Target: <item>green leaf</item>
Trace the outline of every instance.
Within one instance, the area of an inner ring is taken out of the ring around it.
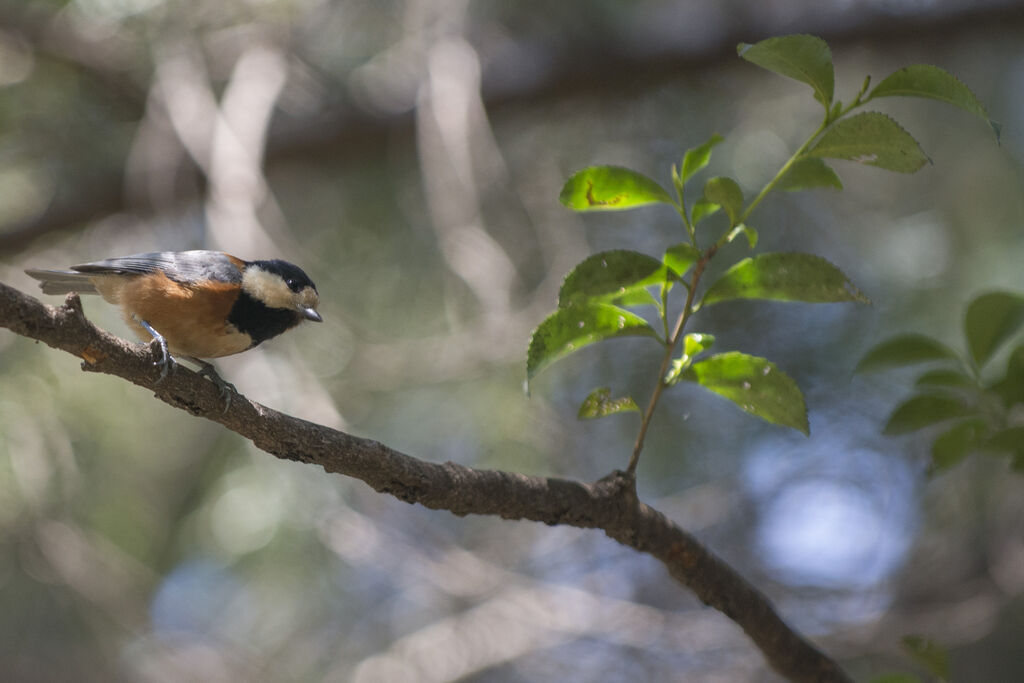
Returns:
[[[615,399],[611,399],[611,390],[608,386],[596,389],[589,394],[581,405],[578,414],[578,419],[594,419],[622,412],[639,412],[639,408],[633,399],[627,396]]]
[[[733,230],[727,235],[727,242],[731,243],[733,241],[739,236],[741,235],[745,236],[751,249],[755,248],[758,242],[759,236],[757,230],[745,224],[741,223],[733,228]]]
[[[929,161],[916,140],[891,118],[878,112],[865,112],[839,121],[826,131],[808,152],[810,156],[843,159],[899,172],[914,173]]]
[[[795,382],[772,363],[765,359],[736,352],[726,352],[694,363],[682,373],[682,379],[695,382],[735,403],[743,410],[769,422],[793,428],[807,435],[809,431],[806,407],[803,396]]]
[[[855,368],[855,372],[865,372],[927,362],[957,359],[957,355],[952,349],[933,339],[919,334],[907,334],[892,338],[876,346],[866,353]]]
[[[646,336],[659,339],[658,335],[644,319],[624,309],[609,304],[595,303],[584,303],[557,310],[541,323],[534,332],[528,349],[527,366],[527,380],[531,379],[546,366],[589,344],[606,339],[624,336]]]
[[[706,167],[710,160],[712,148],[723,141],[723,137],[717,134],[713,134],[707,141],[700,146],[688,149],[685,154],[683,159],[681,171],[679,175],[682,183],[686,182],[696,173]]]
[[[841,271],[824,259],[814,255],[799,253],[768,253],[742,260],[725,272],[705,293],[702,306],[732,299],[766,299],[786,301],[823,302],[868,301]]]
[[[1001,379],[993,383],[990,390],[1000,397],[1007,408],[1017,403],[1024,403],[1024,344],[1016,347],[1011,353],[1008,360],[1006,375]]]
[[[981,118],[992,128],[998,141],[1000,134],[1000,126],[989,118],[987,111],[980,101],[966,85],[950,73],[936,66],[924,64],[918,64],[902,68],[884,79],[875,87],[864,101],[880,97],[903,96],[933,99],[949,103]]]
[[[972,388],[974,384],[973,380],[961,371],[954,369],[938,368],[926,372],[916,379],[915,386],[921,387],[952,388]]]
[[[997,431],[988,437],[983,443],[984,448],[988,450],[994,450],[1014,456],[1019,456],[1024,454],[1024,426],[1015,426]]]
[[[979,367],[983,366],[995,352],[1002,343],[1019,330],[1024,320],[1024,297],[1008,292],[994,292],[978,296],[968,305],[965,321],[965,331],[971,356]]]
[[[899,435],[909,433],[933,424],[955,418],[968,416],[966,405],[960,400],[954,397],[939,395],[919,395],[911,398],[903,403],[894,410],[883,430],[883,434],[890,435]]]
[[[593,166],[575,173],[565,184],[558,198],[564,206],[577,211],[594,211],[623,210],[654,203],[673,204],[673,200],[664,188],[650,178],[630,169],[614,166]]]
[[[721,209],[720,205],[702,197],[696,200],[692,207],[692,224],[695,225],[704,219],[712,215]]]
[[[715,341],[715,336],[710,334],[702,333],[691,333],[684,336],[683,343],[684,354],[689,357],[694,357],[711,347]]]
[[[648,306],[661,307],[660,302],[646,289],[632,289],[620,296],[612,297],[609,302],[619,306],[629,307]]]
[[[842,183],[835,171],[819,158],[815,157],[803,156],[796,160],[777,184],[778,189],[786,191],[797,191],[822,187],[831,187],[840,190],[844,189]]]
[[[833,98],[834,84],[834,73],[830,49],[823,39],[808,35],[791,35],[766,39],[752,45],[744,43],[739,44],[737,49],[740,57],[766,69],[787,77],[806,83],[813,88],[815,97],[827,110]]]
[[[671,246],[667,249],[663,257],[663,263],[678,276],[682,276],[700,259],[701,255],[698,249],[689,243],[682,243]]]
[[[613,250],[594,254],[578,264],[566,277],[559,293],[559,309],[590,300],[609,301],[622,298],[645,287],[664,282],[667,276],[665,264],[653,257],[637,252],[625,250]],[[641,303],[649,303],[645,298]]]
[[[943,647],[929,639],[914,635],[908,635],[901,639],[904,651],[929,673],[941,679],[946,680],[950,678],[949,658],[948,651]]]
[[[664,380],[665,384],[669,386],[675,385],[682,378],[682,374],[693,362],[696,356],[713,345],[715,339],[713,335],[701,333],[691,333],[684,336],[683,343],[683,352],[680,358],[673,360],[672,365]]]
[[[958,423],[937,437],[933,443],[931,452],[933,472],[943,471],[951,468],[963,460],[977,445],[986,428],[986,422],[979,418],[971,418]]]
[[[730,225],[736,225],[743,209],[743,194],[738,184],[729,177],[715,177],[708,180],[704,188],[704,197],[707,201],[720,205],[726,212],[730,219]]]

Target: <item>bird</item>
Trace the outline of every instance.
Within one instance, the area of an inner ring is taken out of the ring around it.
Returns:
[[[316,286],[305,272],[294,264],[278,259],[247,261],[220,251],[192,250],[152,252],[112,258],[71,266],[69,270],[25,269],[26,274],[39,281],[43,294],[98,294],[107,302],[118,307],[126,324],[145,342],[156,340],[160,347],[161,382],[175,363],[175,357],[186,359],[202,367],[200,373],[216,383],[230,406],[230,393],[235,387],[220,378],[213,365],[201,359],[229,356],[248,350],[306,321],[323,322],[318,310],[319,296]]]

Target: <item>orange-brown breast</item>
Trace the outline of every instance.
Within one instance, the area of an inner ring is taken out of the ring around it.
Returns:
[[[240,332],[227,322],[227,317],[238,296],[238,284],[206,281],[200,289],[173,281],[161,272],[152,274],[132,276],[99,276],[93,279],[97,289],[105,299],[121,307],[125,321],[142,340],[148,341],[150,336],[135,318],[144,320],[165,338],[172,355],[184,355],[199,358],[214,358],[238,353],[251,347],[252,341],[249,335]]]

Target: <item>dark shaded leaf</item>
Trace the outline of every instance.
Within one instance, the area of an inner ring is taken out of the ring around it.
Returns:
[[[736,225],[743,208],[743,194],[738,184],[729,177],[715,177],[708,180],[704,188],[704,197],[708,202],[717,204],[723,208],[730,219],[730,225]]]
[[[657,334],[644,319],[624,309],[609,304],[585,303],[557,310],[541,323],[534,332],[528,349],[527,368],[527,379],[530,379],[546,366],[587,345],[605,339],[624,336],[646,336],[659,339]]]
[[[962,461],[970,452],[976,448],[986,429],[986,422],[979,418],[973,418],[958,423],[937,437],[933,443],[931,451],[932,461],[932,471],[937,472],[947,470]]]
[[[957,354],[947,346],[929,337],[918,334],[907,334],[892,338],[876,346],[866,353],[855,368],[855,372],[865,372],[926,362],[957,359]]]
[[[743,410],[772,423],[793,428],[805,434],[809,434],[806,406],[802,394],[794,381],[766,359],[735,352],[715,355],[694,363],[682,373],[681,378],[695,382],[733,402]]]
[[[868,301],[840,270],[821,257],[799,253],[768,253],[740,261],[723,274],[704,294],[703,305],[734,299],[766,299],[786,301],[822,302]]]
[[[600,211],[628,209],[654,203],[673,203],[672,198],[657,182],[646,176],[630,169],[614,166],[594,166],[582,170],[576,173],[566,182],[559,196],[561,203],[571,209],[578,211]]]
[[[1000,126],[990,119],[985,108],[974,94],[964,83],[948,72],[934,65],[918,64],[904,67],[884,79],[875,87],[864,101],[880,97],[901,96],[927,98],[949,103],[981,118],[992,128],[998,141],[1000,134]]]
[[[971,356],[979,367],[983,366],[1002,344],[1018,331],[1024,321],[1024,296],[1007,292],[993,292],[976,297],[969,305],[965,319],[965,331]]]
[[[994,393],[1000,397],[1007,408],[1017,403],[1024,403],[1024,345],[1019,345],[1011,352],[1007,365],[1007,371],[1005,376],[994,383],[990,388]]]
[[[924,373],[916,380],[915,385],[921,387],[967,388],[974,388],[974,381],[960,370],[952,369],[938,368]]]
[[[664,282],[667,274],[665,264],[650,256],[637,252],[625,250],[614,250],[594,254],[578,264],[567,276],[559,292],[559,307],[563,308],[590,300],[617,300],[646,287]],[[642,303],[649,303],[649,296],[641,299]]]
[[[835,171],[820,158],[804,156],[798,159],[788,170],[778,183],[777,188],[786,191],[797,191],[822,187],[831,187],[840,190],[844,189],[842,183]]]
[[[834,73],[830,49],[823,39],[808,35],[790,35],[765,39],[753,45],[744,43],[739,44],[737,49],[740,57],[771,71],[808,84],[813,88],[815,97],[827,110],[833,98],[834,84]]]
[[[611,399],[611,388],[603,387],[594,390],[588,395],[581,405],[578,414],[578,419],[593,419],[623,412],[639,412],[639,408],[633,399],[629,397],[623,397],[615,399]]]
[[[865,112],[839,121],[826,131],[808,152],[810,156],[844,159],[893,171],[908,173],[916,172],[929,161],[915,139],[890,117],[877,112]]]
[[[898,435],[908,433],[945,420],[969,416],[966,405],[960,400],[954,397],[939,395],[919,395],[911,398],[896,408],[893,412],[883,430],[885,435]]]
[[[1024,454],[1024,426],[1014,426],[994,432],[984,442],[984,447],[988,450],[992,450],[1007,454],[1014,456],[1019,456]]]
[[[892,673],[888,674],[884,674],[870,679],[869,683],[923,683],[921,678],[913,674],[901,673]]]

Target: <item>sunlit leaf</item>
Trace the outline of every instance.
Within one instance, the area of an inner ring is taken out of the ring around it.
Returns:
[[[831,187],[837,189],[843,189],[842,183],[835,171],[825,163],[821,158],[805,156],[798,158],[776,185],[778,189],[786,191],[796,191],[824,187]]]
[[[950,676],[949,659],[948,651],[942,646],[929,639],[914,635],[908,635],[901,639],[904,651],[929,673],[943,680],[948,680]]]
[[[695,356],[711,347],[715,341],[715,336],[710,334],[702,333],[691,333],[684,336],[683,343],[684,354],[691,357]]]
[[[856,368],[857,373],[927,362],[957,359],[957,354],[947,346],[929,337],[918,334],[907,334],[892,338],[874,347],[861,359]]]
[[[699,259],[701,255],[699,251],[692,244],[683,242],[672,246],[667,249],[663,257],[663,261],[677,276],[683,276]]]
[[[623,412],[639,412],[639,407],[630,396],[611,399],[611,390],[608,386],[593,390],[581,404],[578,414],[578,419],[593,419]]]
[[[664,381],[670,387],[680,381],[682,373],[693,363],[695,357],[712,346],[715,340],[713,335],[702,333],[691,333],[684,336],[683,343],[683,352],[680,358],[674,359]]]
[[[814,255],[798,253],[767,253],[740,261],[724,273],[705,293],[703,304],[707,305],[733,299],[766,299],[786,301],[823,302],[868,301],[842,272],[823,258]]]
[[[680,173],[680,180],[684,183],[709,163],[713,147],[721,142],[725,139],[717,134],[713,134],[706,142],[699,146],[687,150],[684,156]]]
[[[1000,126],[990,119],[985,108],[974,94],[964,83],[948,72],[934,65],[918,64],[902,68],[884,79],[875,87],[864,101],[879,97],[902,96],[926,98],[942,101],[951,104],[979,117],[988,123],[999,140]]]
[[[528,351],[527,364],[527,378],[530,379],[546,366],[587,345],[605,339],[624,336],[646,336],[658,339],[658,335],[644,319],[624,309],[609,304],[585,303],[562,308],[554,312],[537,327],[532,336]]]
[[[661,307],[659,301],[646,289],[632,289],[619,296],[615,296],[610,298],[609,302],[619,306],[628,307],[648,306]]]
[[[650,256],[637,252],[625,250],[614,250],[594,254],[578,264],[566,277],[559,293],[559,307],[563,308],[589,300],[603,300],[620,299],[645,287],[664,282],[667,274],[665,264]],[[649,302],[649,296],[641,299],[644,304]]]
[[[978,417],[960,422],[938,436],[933,443],[931,452],[932,460],[932,471],[935,472],[947,470],[962,461],[971,451],[977,447],[979,440],[985,432],[986,422]]]
[[[715,177],[708,180],[704,188],[704,198],[709,202],[720,205],[726,212],[730,219],[730,225],[736,224],[742,211],[744,201],[742,191],[736,181],[726,177]]]
[[[826,131],[808,152],[810,156],[843,159],[899,172],[912,173],[919,169],[929,161],[916,140],[891,118],[878,112],[865,112],[839,121]]]
[[[755,248],[758,242],[759,236],[757,230],[743,223],[741,223],[733,228],[726,240],[731,243],[734,240],[739,236],[742,235],[747,239],[748,245],[751,249]]]
[[[669,194],[657,182],[646,176],[630,169],[614,166],[594,166],[582,170],[574,174],[564,185],[559,198],[562,204],[571,209],[578,211],[599,211],[628,209],[654,203],[673,203]]]
[[[966,405],[960,400],[951,396],[937,395],[918,395],[907,400],[894,410],[883,430],[884,435],[898,435],[908,433],[936,423],[955,418],[969,416]]]
[[[694,226],[706,218],[714,214],[721,209],[720,205],[703,197],[696,200],[692,207],[692,221]]]
[[[805,434],[809,434],[806,406],[802,394],[794,381],[766,359],[735,352],[728,352],[695,362],[681,374],[681,379],[695,382],[735,403],[743,410],[769,422],[793,428]]]
[[[1024,296],[1007,292],[994,292],[978,296],[968,305],[965,321],[965,331],[970,352],[972,357],[979,367],[984,365],[1000,346],[1019,330],[1024,320]]]
[[[834,84],[834,74],[831,53],[827,43],[821,39],[811,35],[791,35],[765,39],[753,45],[744,43],[738,45],[738,54],[744,59],[776,73],[805,83],[813,87],[815,99],[828,108],[833,98]]]

